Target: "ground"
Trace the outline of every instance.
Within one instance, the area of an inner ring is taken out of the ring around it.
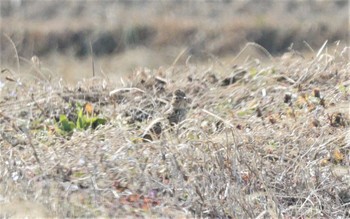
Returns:
[[[145,216],[186,217],[199,216],[240,218],[249,217],[347,217],[349,198],[349,141],[348,137],[350,77],[346,48],[339,48],[333,51],[324,50],[307,59],[293,52],[272,59],[268,66],[253,59],[235,66],[213,61],[209,67],[199,67],[190,64],[164,69],[150,70],[142,68],[134,72],[132,76],[124,78],[124,87],[118,88],[105,78],[91,78],[71,87],[54,80],[25,81],[7,72],[3,72],[1,111],[1,171],[2,216],[11,216],[13,212],[21,213],[27,202],[37,207],[30,207],[28,211],[43,209],[39,215],[66,217],[98,217]],[[192,101],[186,120],[171,129],[165,122],[162,134],[150,141],[146,141],[140,136],[152,120],[160,117],[175,89],[182,89]],[[80,125],[88,118],[100,118],[106,121],[93,127]],[[63,126],[67,121],[74,125],[72,130]],[[9,209],[9,202],[16,206]]]
[[[175,44],[183,41],[161,41],[161,29],[173,22],[176,38],[186,36],[184,30],[208,33],[198,26],[196,16],[210,17],[210,3],[205,16],[194,7],[188,8],[179,4],[173,14],[188,10],[194,15],[186,20],[186,13],[180,18],[185,20],[179,23],[172,19],[154,20],[157,35],[144,46],[138,46],[106,55],[97,54],[80,57],[63,50],[57,53],[50,52],[50,46],[42,50],[28,51],[39,47],[21,47],[13,36],[20,36],[10,31],[11,25],[4,27],[4,22],[15,22],[11,16],[2,19],[2,44],[0,84],[0,216],[5,218],[18,217],[157,217],[181,218],[188,217],[237,218],[349,218],[350,189],[349,167],[350,161],[349,104],[350,82],[349,47],[341,32],[326,31],[328,39],[321,37],[312,42],[301,43],[299,38],[293,39],[307,47],[299,49],[288,44],[289,48],[262,46],[257,43],[235,42],[230,53],[224,50],[231,28],[222,37],[204,38],[206,43],[184,46]],[[189,106],[185,120],[176,125],[170,125],[164,116],[175,90],[185,91]],[[123,67],[123,73],[103,72],[103,64],[128,53],[130,59],[141,57],[148,60],[156,60],[151,68],[149,62],[132,67]],[[54,16],[47,20],[28,9],[26,16],[32,18],[30,25],[23,25],[31,40],[34,26],[39,37],[48,30],[42,27],[44,22],[62,21]],[[335,19],[343,20],[342,8],[343,0],[334,3],[316,4],[308,10],[327,11],[327,7],[340,10]],[[230,3],[243,12],[255,11],[253,1]],[[63,63],[67,72],[83,71],[85,76],[79,75],[71,81],[54,63]],[[85,25],[75,25],[79,17],[69,24],[57,22],[58,27],[87,28],[93,24],[94,17]],[[151,133],[151,138],[143,138],[144,131],[157,122],[161,125],[161,132]],[[81,3],[76,5],[72,8],[88,18],[90,8]],[[250,20],[244,22],[240,24],[251,31],[257,30]],[[43,10],[55,15],[55,8],[66,7],[58,4]],[[291,1],[287,8],[305,13]],[[143,8],[134,4],[133,17]],[[62,35],[52,35],[53,42],[60,42]],[[211,13],[211,17],[231,15],[228,10],[219,15]],[[175,5],[164,3],[156,12]],[[149,7],[141,18],[149,17]],[[335,27],[326,25],[325,31]],[[163,56],[173,50],[170,57]],[[289,23],[281,20],[278,25]],[[207,50],[204,55],[198,50]],[[119,8],[121,14],[124,8]]]

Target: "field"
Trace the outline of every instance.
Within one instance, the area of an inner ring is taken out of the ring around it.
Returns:
[[[298,2],[285,0],[249,1],[189,1],[177,2],[172,0],[140,2],[134,1],[29,1],[23,0],[22,5],[15,4],[18,0],[6,1],[1,1],[1,32],[7,35],[14,43],[20,58],[21,68],[19,73],[26,76],[33,74],[30,58],[35,55],[40,58],[42,70],[45,75],[63,76],[64,81],[72,84],[92,76],[91,54],[94,54],[96,75],[103,76],[107,75],[116,82],[120,77],[133,71],[138,67],[158,68],[160,66],[171,66],[179,54],[183,54],[178,63],[183,64],[190,55],[192,63],[207,64],[213,57],[229,63],[244,47],[247,42],[256,42],[274,55],[280,55],[292,48],[298,51],[310,52],[310,47],[317,51],[327,39],[330,45],[339,40],[345,46],[349,39],[349,1],[302,1]],[[3,67],[17,68],[17,59],[12,45],[2,33],[0,40],[0,59]],[[253,49],[242,56],[263,59],[259,51]]]
[[[159,4],[122,1],[115,3],[108,1],[51,2],[27,1],[19,5],[14,1],[3,1],[1,7],[0,144],[0,218],[41,217],[155,217],[186,218],[199,217],[224,218],[350,218],[350,131],[349,97],[350,89],[349,37],[347,29],[349,13],[348,1],[318,2],[269,1],[266,6],[255,1],[227,1],[210,3],[163,1]],[[173,92],[180,89],[186,93],[186,118],[177,124],[169,124],[166,112],[174,101]]]

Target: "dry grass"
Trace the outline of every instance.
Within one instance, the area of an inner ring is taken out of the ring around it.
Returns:
[[[182,217],[275,218],[279,217],[342,218],[349,217],[350,190],[349,170],[349,137],[346,132],[349,122],[350,67],[348,62],[349,48],[334,47],[332,50],[325,48],[311,58],[303,58],[294,51],[266,62],[249,59],[234,66],[214,60],[209,63],[211,67],[191,65],[190,59],[186,65],[153,70],[139,69],[131,76],[123,80],[123,86],[116,90],[116,85],[104,78],[95,78],[83,81],[72,88],[58,80],[38,80],[23,78],[21,74],[5,71],[1,73],[0,125],[0,207],[1,217],[21,216],[80,217],[121,217],[125,216],[158,217]],[[83,103],[90,101],[99,110],[100,116],[108,119],[108,123],[94,130],[76,131],[71,136],[62,136],[55,131],[55,116],[66,113],[77,102]],[[159,138],[149,142],[143,142],[140,136],[151,121],[161,116],[175,89],[183,89],[192,100],[191,107],[186,120],[174,128],[167,128],[166,122]]]

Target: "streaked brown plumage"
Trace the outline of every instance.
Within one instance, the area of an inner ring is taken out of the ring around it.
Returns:
[[[145,130],[141,137],[146,142],[152,141],[160,137],[160,136],[162,132],[162,122],[160,122],[166,118],[168,120],[170,125],[173,126],[183,121],[186,117],[188,104],[188,100],[185,93],[184,92],[180,90],[176,90],[173,94],[171,105],[168,111],[165,112],[165,117],[156,119],[152,122],[150,124]]]
[[[159,137],[162,131],[162,126],[160,121],[156,120],[157,121],[152,122],[146,129],[144,133],[143,133],[141,137],[142,137],[143,141],[152,141],[156,138],[160,138]]]
[[[170,125],[173,126],[183,121],[186,117],[187,112],[188,110],[187,108],[188,104],[188,100],[185,93],[184,92],[180,90],[176,90],[173,94],[173,97],[171,102],[171,106],[169,110],[165,113]]]

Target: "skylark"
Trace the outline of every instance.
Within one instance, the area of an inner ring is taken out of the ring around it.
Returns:
[[[152,141],[159,138],[162,131],[161,119],[159,119],[154,121],[145,129],[145,130],[141,137],[142,137],[143,141],[146,142]]]
[[[186,115],[188,111],[188,100],[185,93],[184,92],[180,90],[176,90],[173,94],[172,100],[170,109],[165,113],[166,117],[168,120],[170,125],[173,126],[183,121],[186,117]]]
[[[161,117],[156,119],[152,121],[148,127],[147,127],[142,135],[142,139],[145,141],[151,141],[155,139],[155,138],[159,138],[161,133],[162,133],[162,121],[166,119],[168,120],[170,125],[173,126],[177,125],[185,119],[188,109],[188,99],[183,91],[179,90],[176,90],[173,94],[173,95],[170,107],[164,114],[164,117]]]

